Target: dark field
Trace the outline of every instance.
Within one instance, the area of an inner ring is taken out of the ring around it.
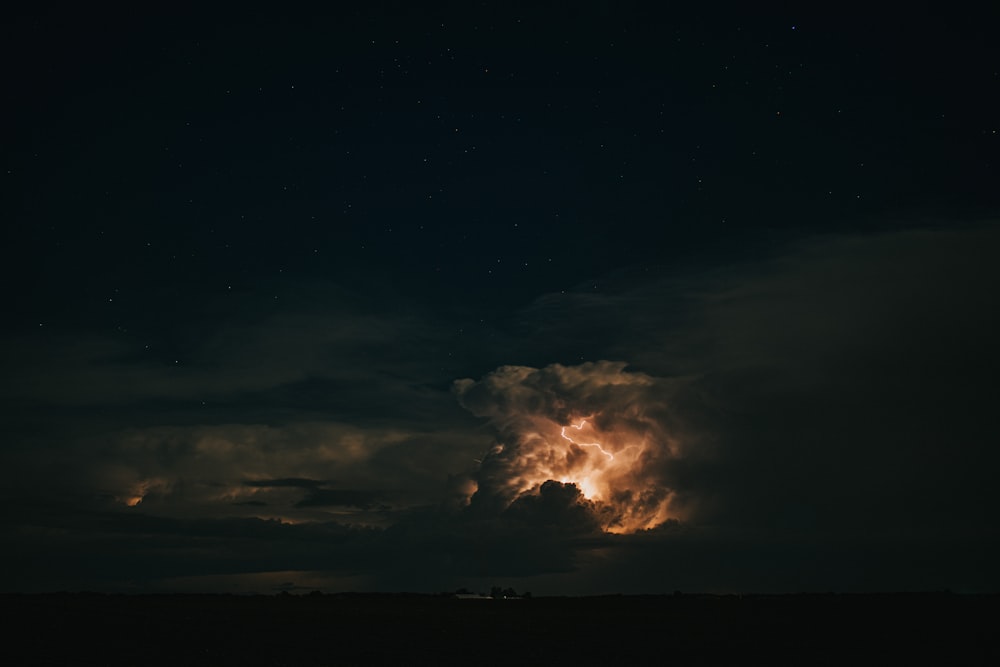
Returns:
[[[468,600],[411,595],[139,596],[69,594],[0,596],[6,610],[4,664],[59,665],[209,665],[612,664],[741,664],[764,659],[770,664],[1000,664],[996,627],[999,597],[944,594],[881,595],[699,596],[624,596],[506,600]]]

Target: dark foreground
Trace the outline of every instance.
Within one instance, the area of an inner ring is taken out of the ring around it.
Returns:
[[[4,654],[21,655],[16,664],[49,665],[301,665],[466,664],[470,665],[609,664],[742,664],[763,659],[770,664],[1000,664],[996,627],[1000,597],[942,594],[779,596],[678,596],[558,598],[515,600],[466,600],[416,595],[132,596],[85,594],[1,595],[6,620]]]

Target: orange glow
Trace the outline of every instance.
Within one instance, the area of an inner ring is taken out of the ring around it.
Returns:
[[[600,443],[581,443],[577,442],[570,437],[566,435],[566,427],[561,428],[561,437],[579,446],[586,447],[595,447],[603,454],[608,457],[609,462],[614,460],[614,455],[603,448]],[[580,430],[588,423],[584,420],[578,425],[571,425],[571,427]]]
[[[562,498],[574,498],[607,533],[630,533],[655,528],[669,520],[685,520],[685,504],[672,487],[672,467],[684,451],[671,423],[671,407],[663,401],[670,393],[670,383],[641,373],[626,370],[626,362],[605,360],[572,366],[552,364],[543,368],[503,365],[477,381],[467,378],[456,380],[453,387],[461,405],[477,416],[487,418],[498,436],[495,446],[480,462],[476,495],[483,494],[491,507],[510,506],[523,497],[541,494],[546,481],[575,486],[579,494],[562,494]]]
[[[147,495],[152,491],[161,491],[167,486],[163,480],[155,479],[144,479],[129,485],[127,492],[125,494],[116,496],[116,500],[129,507],[136,507],[141,504]]]
[[[653,472],[645,469],[654,451],[660,451],[664,448],[651,440],[654,436],[639,425],[632,428],[619,426],[613,430],[605,430],[600,427],[601,420],[593,415],[561,425],[545,417],[536,415],[528,418],[530,429],[525,429],[517,454],[509,460],[513,497],[535,492],[545,481],[554,480],[566,484],[575,484],[583,496],[591,503],[605,530],[611,533],[629,533],[652,528],[676,516],[669,511],[673,493],[659,483]],[[492,454],[506,458],[509,451],[499,445]]]

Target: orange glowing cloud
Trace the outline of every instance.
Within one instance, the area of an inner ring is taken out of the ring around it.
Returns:
[[[663,469],[678,452],[678,445],[657,418],[656,381],[643,373],[625,372],[623,363],[599,362],[572,367],[552,365],[542,369],[508,366],[499,368],[479,381],[459,380],[454,387],[462,405],[478,416],[487,417],[498,432],[498,442],[482,460],[478,476],[478,494],[491,494],[506,506],[525,495],[535,493],[548,480],[575,485],[606,532],[627,533],[652,528],[680,516],[672,505],[676,493],[664,481]]]

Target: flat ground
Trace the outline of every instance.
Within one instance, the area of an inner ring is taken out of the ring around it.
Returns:
[[[771,664],[1000,664],[996,627],[1000,597],[943,594],[744,596],[624,596],[506,600],[466,600],[419,595],[133,596],[86,594],[0,595],[6,613],[4,664],[61,665],[301,665],[466,664],[470,665],[607,664],[737,664],[764,659]]]

